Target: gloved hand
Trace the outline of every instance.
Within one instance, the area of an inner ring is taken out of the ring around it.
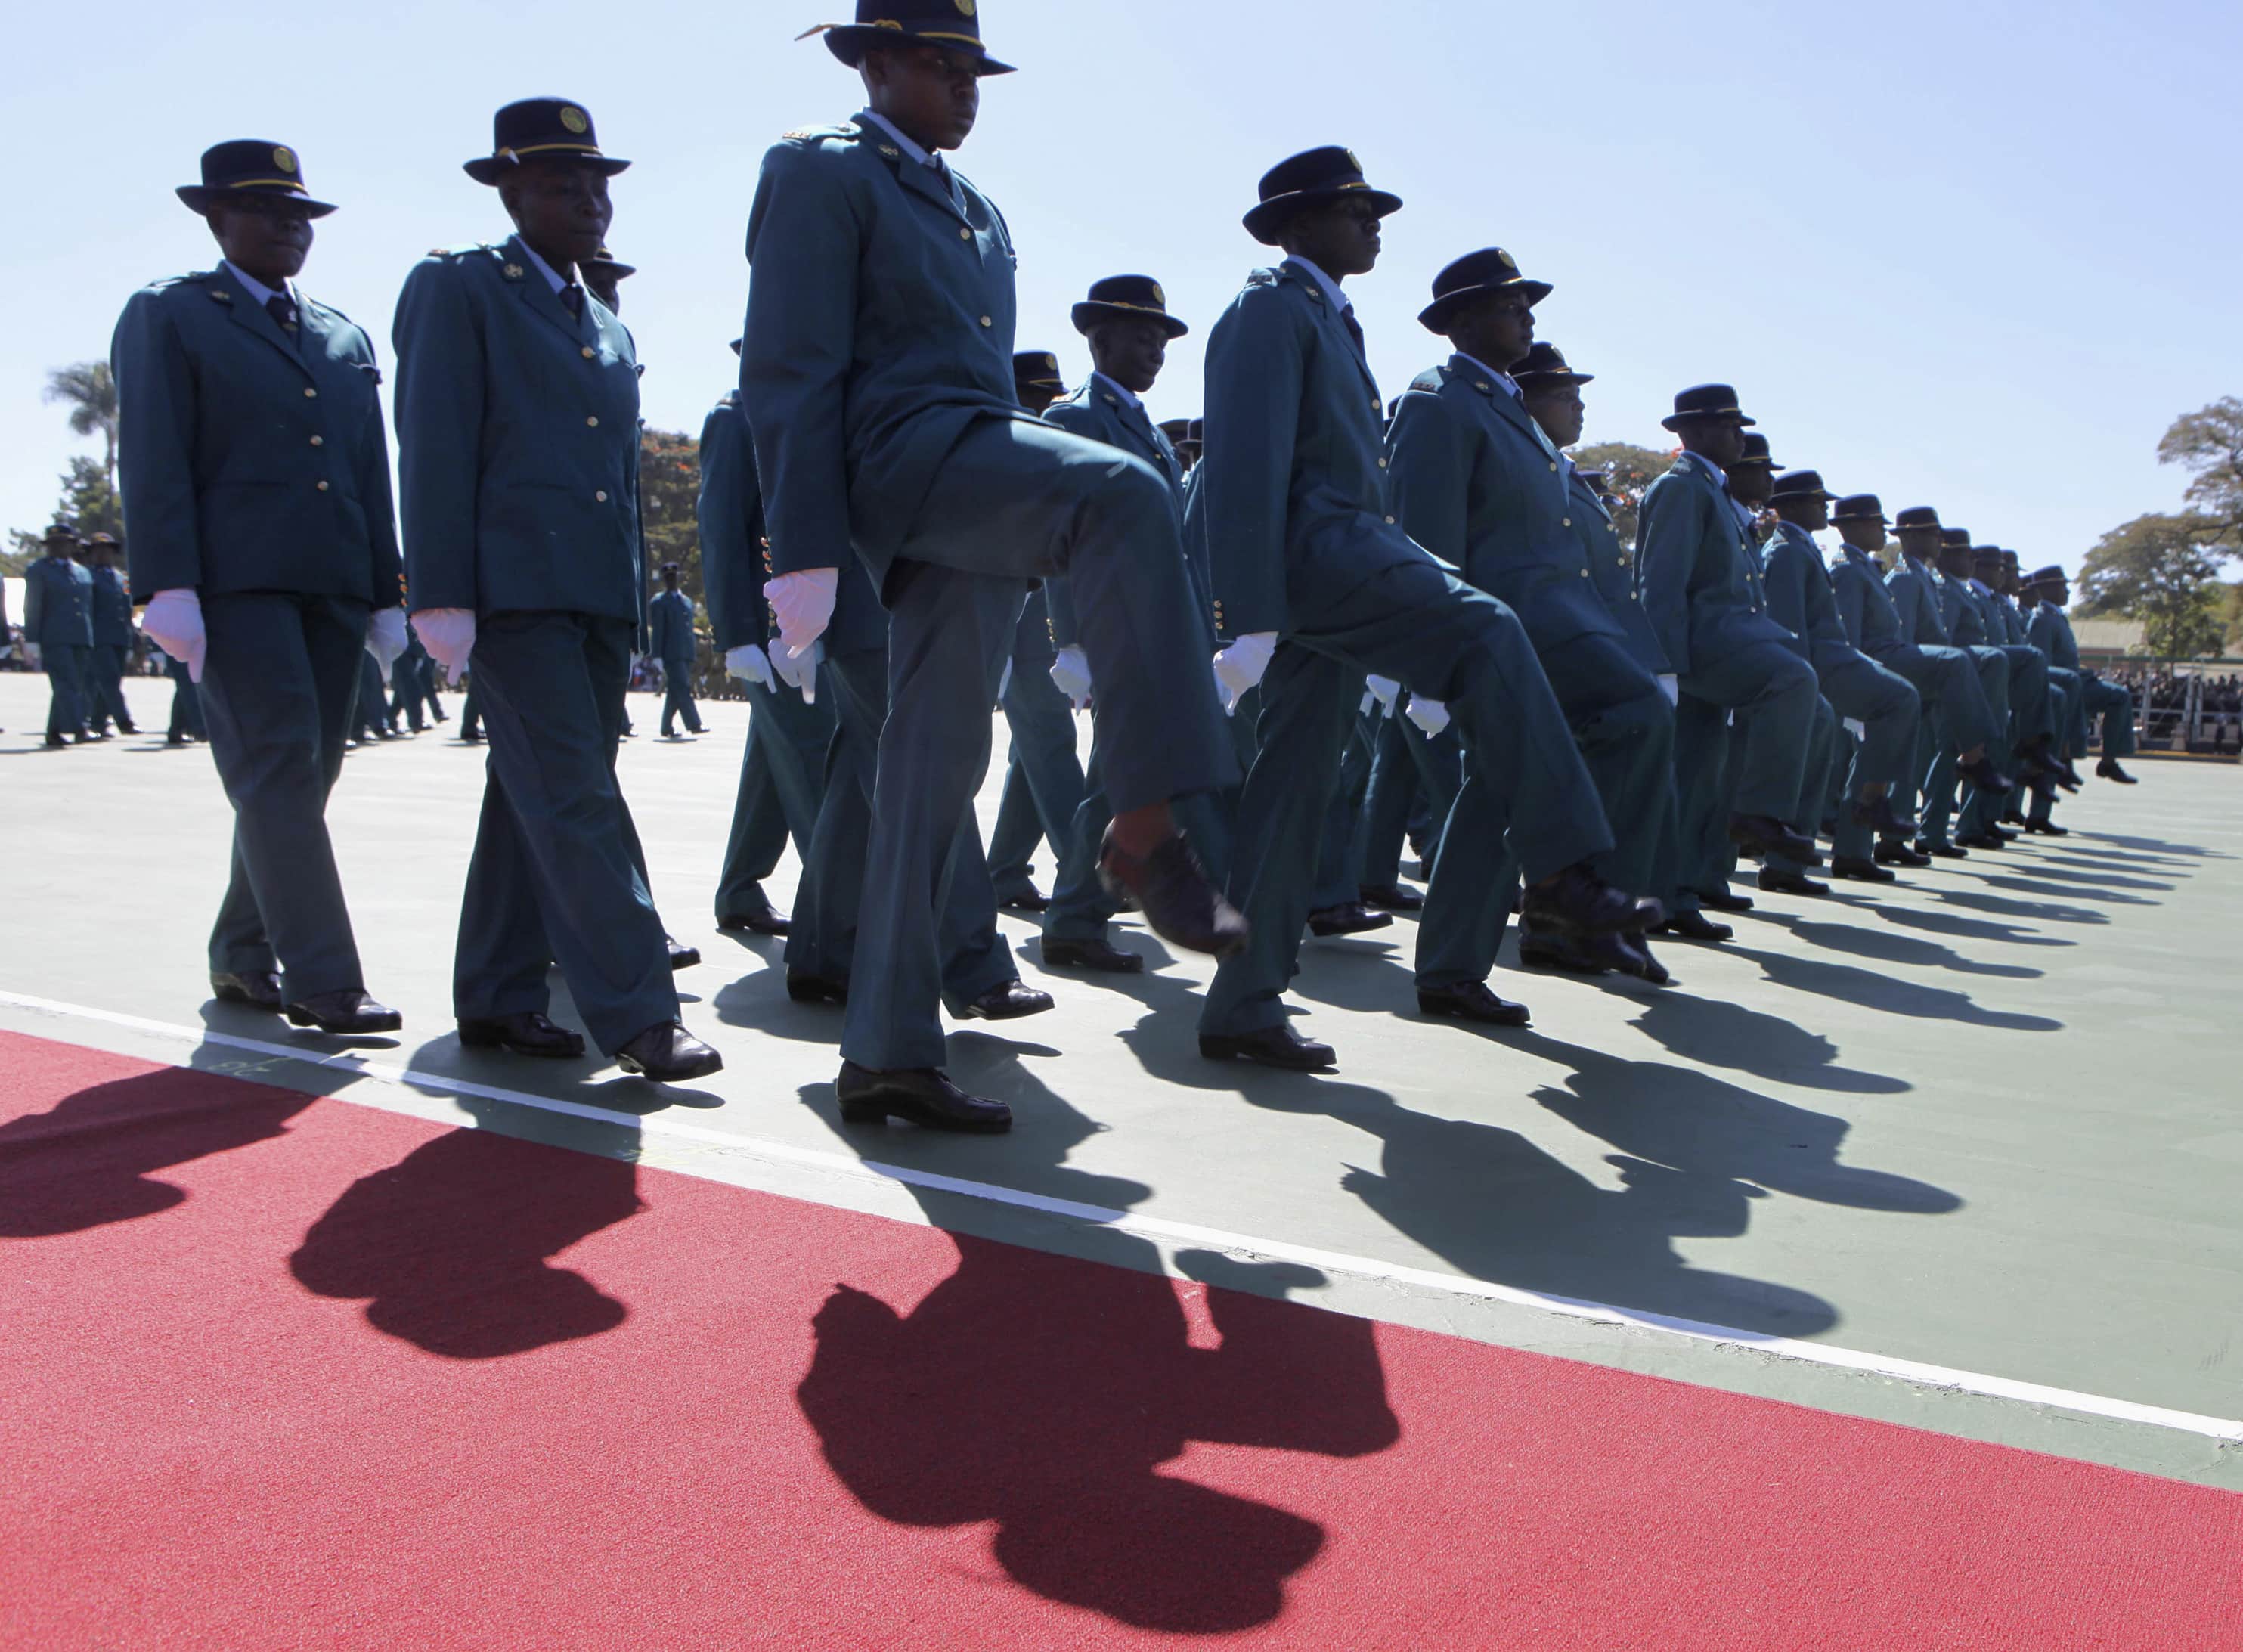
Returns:
[[[445,671],[448,681],[455,685],[466,668],[476,639],[476,617],[471,610],[452,608],[440,608],[417,611],[411,615],[411,627],[430,655]]]
[[[1277,632],[1242,635],[1216,655],[1213,668],[1223,692],[1226,714],[1235,714],[1239,700],[1262,680],[1274,655]]]
[[[401,606],[377,611],[371,616],[365,646],[376,662],[381,679],[386,685],[390,682],[394,663],[408,647],[408,628],[406,617]]]
[[[774,577],[765,583],[765,594],[779,624],[779,651],[798,657],[806,654],[830,624],[834,610],[839,575],[839,567],[803,570]]]
[[[1089,705],[1092,681],[1086,656],[1079,644],[1069,644],[1060,649],[1049,671],[1051,680],[1068,698],[1074,710],[1080,711]]]
[[[751,644],[731,649],[725,655],[725,665],[728,674],[741,680],[756,684],[767,691],[776,691],[776,679],[771,663],[761,645]]]
[[[206,651],[206,636],[197,591],[187,587],[157,592],[146,604],[142,619],[143,630],[169,655],[186,665],[192,682],[201,683]]]
[[[1660,674],[1656,678],[1661,691],[1672,706],[1679,705],[1679,677],[1674,674]]]
[[[1862,720],[1851,718],[1842,718],[1842,727],[1856,740],[1866,739],[1866,725]]]
[[[1400,690],[1400,684],[1393,679],[1372,675],[1366,678],[1366,688],[1369,693],[1384,709],[1387,715],[1392,715]]]
[[[805,705],[814,705],[816,701],[817,671],[824,657],[823,644],[812,640],[803,653],[790,653],[783,644],[770,655],[771,667],[779,679],[800,692]]]
[[[1429,738],[1438,736],[1449,726],[1452,720],[1444,703],[1412,693],[1407,704],[1405,714]]]

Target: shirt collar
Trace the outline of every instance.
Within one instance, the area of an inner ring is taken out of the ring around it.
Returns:
[[[1820,556],[1820,547],[1811,533],[1803,528],[1779,518],[1777,524],[1777,533],[1795,539]]]
[[[225,266],[253,300],[261,307],[268,305],[273,297],[286,296],[293,306],[301,308],[292,286],[284,282],[282,288],[277,290],[263,284],[228,260],[224,260]]]
[[[877,126],[894,142],[906,157],[919,165],[940,169],[938,158],[883,116],[868,109],[859,117],[859,120],[869,122]]]
[[[545,278],[556,294],[571,283],[557,272],[524,240],[519,240],[523,251],[531,263]]]
[[[1339,285],[1313,262],[1295,253],[1285,260],[1309,274],[1337,312],[1344,312],[1351,308],[1351,300],[1346,296]]]
[[[1685,460],[1702,469],[1715,482],[1716,485],[1726,489],[1728,484],[1726,474],[1722,468],[1704,455],[1687,449],[1683,456]]]
[[[1106,393],[1118,399],[1124,406],[1133,408],[1142,408],[1142,399],[1128,388],[1102,373],[1093,370],[1092,378],[1103,387]]]
[[[1476,371],[1487,375],[1492,382],[1515,400],[1521,398],[1522,392],[1516,381],[1507,373],[1495,369],[1476,358],[1462,352],[1458,352],[1458,359],[1470,364]]]

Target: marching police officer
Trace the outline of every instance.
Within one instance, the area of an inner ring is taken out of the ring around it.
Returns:
[[[84,745],[99,738],[89,729],[89,676],[93,633],[93,583],[91,572],[74,558],[79,543],[74,529],[58,522],[49,528],[44,538],[44,556],[28,565],[23,630],[26,645],[37,650],[39,661],[50,681],[51,698],[44,744],[49,748],[63,747],[67,739]]]
[[[548,1018],[548,968],[557,961],[593,1041],[631,1073],[674,1082],[719,1071],[722,1058],[682,1027],[667,939],[634,853],[636,839],[613,767],[646,585],[638,522],[639,381],[633,345],[612,311],[585,291],[577,264],[596,256],[612,216],[607,181],[629,164],[603,154],[585,108],[563,99],[534,98],[497,111],[493,154],[465,164],[470,178],[495,188],[516,232],[503,243],[433,253],[409,275],[396,307],[397,405],[407,575],[415,630],[454,680],[471,662],[489,747],[485,796],[462,907],[453,987],[461,1042],[534,1056],[576,1059],[584,1041]]]
[[[682,567],[673,561],[661,569],[662,590],[653,597],[650,606],[651,651],[663,667],[665,698],[660,729],[664,738],[677,738],[676,721],[681,715],[689,731],[697,737],[704,731],[692,692],[692,674],[697,650],[695,603],[681,587]]]
[[[1911,673],[1909,656],[1888,662],[1917,684],[1926,713],[1916,753],[1923,794],[1919,853],[1936,853],[1952,846],[1949,831],[1957,775],[1998,793],[2012,786],[1994,755],[2007,738],[2007,659],[1992,649],[1975,652],[1957,642],[1949,630],[1945,581],[1937,565],[1945,533],[1932,507],[1904,509],[1892,524],[1903,555],[1885,579],[1906,638],[1917,651],[1917,657],[1957,662],[1968,682],[1928,692]]]
[[[135,644],[131,599],[117,561],[120,547],[113,535],[98,531],[85,543],[85,555],[90,561],[92,583],[92,650],[90,660],[88,695],[91,718],[97,738],[102,737],[112,718],[123,734],[138,733],[123,692],[123,673]]]

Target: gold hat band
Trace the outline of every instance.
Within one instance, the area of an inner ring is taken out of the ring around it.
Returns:
[[[560,151],[601,155],[596,145],[583,143],[554,142],[519,148],[502,147],[495,152],[494,159],[517,159],[522,156]]]

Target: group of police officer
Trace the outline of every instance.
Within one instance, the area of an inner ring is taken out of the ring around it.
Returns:
[[[1512,913],[1529,964],[1666,981],[1651,935],[1721,941],[1738,854],[1761,860],[1761,887],[1811,893],[1827,833],[1835,875],[1865,880],[2041,831],[2100,716],[2110,779],[2132,733],[2124,693],[2080,670],[2059,569],[2033,575],[1920,508],[1899,514],[1775,464],[1728,386],[1686,389],[1667,421],[1683,451],[1644,498],[1634,549],[1620,544],[1600,479],[1572,465],[1589,376],[1533,335],[1546,285],[1491,247],[1443,269],[1420,320],[1449,352],[1388,407],[1344,287],[1378,261],[1381,221],[1400,207],[1342,147],[1297,154],[1265,174],[1244,226],[1283,259],[1251,273],[1209,341],[1204,421],[1155,425],[1144,404],[1184,323],[1148,276],[1100,280],[1072,313],[1095,370],[1070,396],[1051,353],[1015,353],[1014,253],[1003,216],[946,158],[973,130],[989,57],[973,0],[859,0],[856,22],[813,30],[866,86],[854,119],[787,135],[765,155],[747,228],[752,279],[737,380],[702,432],[699,529],[710,624],[752,719],[717,905],[720,927],[785,936],[790,995],[840,1008],[842,1116],[977,1133],[1008,1129],[1010,1110],[946,1077],[942,1016],[1015,1019],[1054,1005],[1021,980],[996,922],[1000,905],[1042,912],[1047,967],[1121,974],[1145,968],[1109,927],[1125,907],[1171,944],[1217,960],[1198,1032],[1204,1056],[1323,1071],[1337,1053],[1298,1031],[1283,1002],[1304,934],[1352,934],[1422,907],[1416,996],[1425,1015],[1519,1026],[1528,1015],[1487,985]],[[401,1024],[367,992],[323,817],[364,667],[419,644],[455,681],[470,664],[489,761],[455,947],[454,1003],[463,1044],[574,1060],[585,1039],[547,1014],[557,965],[589,1039],[632,1073],[682,1082],[722,1066],[682,1025],[671,972],[695,956],[667,936],[615,765],[630,664],[650,623],[688,729],[693,610],[670,568],[649,610],[639,503],[639,367],[605,246],[616,173],[583,105],[542,98],[507,105],[469,175],[496,192],[511,237],[427,258],[408,277],[393,327],[400,490],[393,506],[374,351],[364,331],[294,286],[321,215],[286,145],[219,144],[180,197],[210,223],[221,263],[134,295],[113,345],[131,579],[148,633],[199,682],[212,752],[237,819],[232,880],[210,947],[217,994],[346,1035]],[[1012,770],[991,853],[971,813],[990,757],[993,703],[1008,716]],[[791,919],[760,888],[791,839],[804,872]],[[1431,885],[1420,897],[1394,874],[1413,821]],[[1039,838],[1057,862],[1048,899],[1027,872]],[[1834,524],[1847,550],[1828,568],[1811,535]],[[1077,763],[1074,711],[1088,707],[1094,744]],[[1875,558],[1892,527],[1902,553],[1889,579]]]

